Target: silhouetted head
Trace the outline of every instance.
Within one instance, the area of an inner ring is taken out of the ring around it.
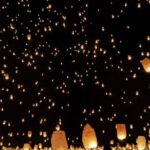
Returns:
[[[111,147],[107,145],[108,146],[104,146],[104,150],[111,150]]]

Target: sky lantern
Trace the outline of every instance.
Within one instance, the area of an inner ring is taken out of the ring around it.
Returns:
[[[43,137],[46,138],[47,136],[47,132],[45,130],[43,133]]]
[[[30,41],[32,37],[31,34],[27,34],[27,40]]]
[[[126,128],[125,124],[116,124],[117,137],[119,140],[123,140],[126,139],[127,133],[126,132]]]
[[[7,147],[3,146],[2,149],[3,150],[7,150]]]
[[[72,145],[70,145],[70,150],[75,150],[74,146]]]
[[[150,73],[150,59],[148,58],[146,58],[140,61],[144,69],[147,73]]]
[[[146,146],[146,138],[143,136],[138,136],[136,140],[137,145],[138,149],[139,150],[143,150]]]
[[[150,149],[150,140],[148,140],[148,149]]]
[[[98,144],[96,135],[95,131],[91,126],[90,124],[86,124],[83,129],[82,136],[82,140],[83,144],[86,149],[97,148]]]
[[[110,145],[114,145],[114,140],[110,140]]]
[[[56,125],[55,129],[58,131],[60,130],[60,125],[58,125],[60,124]]]
[[[28,132],[28,138],[31,138],[32,136],[32,131],[30,129]]]
[[[31,150],[31,148],[30,144],[26,143],[23,145],[23,150]]]
[[[57,130],[53,132],[51,139],[52,150],[68,150],[68,145],[66,137],[65,131],[61,130]]]
[[[39,143],[38,145],[39,149],[42,149],[43,146],[42,143]]]
[[[35,143],[34,148],[33,150],[38,150],[38,145],[36,144]]]

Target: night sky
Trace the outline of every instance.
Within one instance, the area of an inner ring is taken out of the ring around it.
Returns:
[[[140,61],[146,58],[150,58],[150,0],[2,0],[0,8],[0,36],[0,92],[0,141],[9,146],[20,145],[26,142],[35,143],[41,142],[46,145],[50,145],[50,137],[57,124],[61,124],[61,129],[65,130],[69,144],[78,145],[82,146],[82,131],[83,127],[86,123],[90,123],[95,130],[97,134],[99,144],[109,143],[112,138],[117,142],[115,123],[125,123],[127,128],[127,142],[135,142],[137,135],[143,135],[149,138],[150,122],[150,74],[145,72]],[[29,130],[33,130],[33,137],[28,139],[27,135]],[[44,137],[40,136],[40,131],[46,131],[48,136]]]

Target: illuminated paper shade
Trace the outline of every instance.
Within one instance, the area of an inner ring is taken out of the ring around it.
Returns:
[[[31,34],[27,34],[27,40],[30,41],[31,39]]]
[[[26,143],[23,145],[23,150],[31,150],[31,148],[30,144]]]
[[[31,138],[32,136],[32,131],[28,131],[28,137]]]
[[[8,148],[4,146],[3,145],[2,150],[7,150]]]
[[[138,138],[136,140],[137,145],[138,149],[139,150],[143,150],[146,146],[146,138],[143,136],[138,136]]]
[[[68,150],[68,144],[66,138],[65,132],[61,130],[59,131],[54,131],[52,135],[51,140],[52,150]]]
[[[140,61],[144,69],[147,73],[150,73],[150,59],[148,58],[146,58]]]
[[[38,150],[38,145],[36,145],[38,144],[34,145],[34,149],[32,150]]]
[[[116,124],[117,137],[119,140],[123,140],[126,139],[127,133],[126,132],[126,128],[125,124]]]
[[[47,136],[47,132],[45,130],[43,133],[43,137],[46,138]]]
[[[83,129],[82,136],[82,140],[83,144],[86,149],[97,148],[98,144],[96,134],[94,129],[88,124],[86,124]]]

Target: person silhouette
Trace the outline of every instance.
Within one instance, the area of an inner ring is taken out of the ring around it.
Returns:
[[[111,150],[111,147],[107,145],[105,147],[104,145],[104,150]]]

